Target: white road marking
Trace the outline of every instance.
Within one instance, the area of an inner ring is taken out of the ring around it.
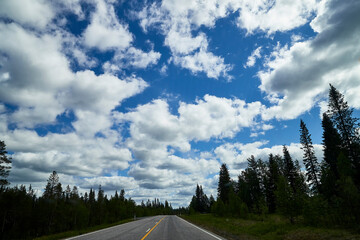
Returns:
[[[207,231],[189,222],[179,217],[177,218],[179,218],[185,222],[202,231],[206,233],[214,238],[219,240],[223,240],[223,239],[218,237]]]
[[[148,228],[148,230],[146,232],[150,231],[150,228]]]

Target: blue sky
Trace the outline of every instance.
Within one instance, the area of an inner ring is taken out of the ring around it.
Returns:
[[[82,193],[101,185],[108,195],[124,188],[127,196],[139,201],[155,197],[172,202],[173,206],[187,206],[197,184],[202,184],[206,193],[216,196],[217,174],[222,163],[227,164],[234,180],[246,165],[246,159],[252,154],[266,161],[268,153],[281,153],[282,145],[288,145],[291,154],[301,162],[302,154],[299,143],[299,123],[302,118],[311,132],[317,155],[321,161],[321,114],[326,110],[327,93],[330,82],[344,94],[350,106],[355,108],[355,116],[359,116],[360,68],[360,30],[360,1],[321,0],[308,0],[290,1],[285,0],[259,1],[242,0],[180,1],[174,0],[152,1],[84,0],[49,1],[41,0],[2,0],[0,6],[0,139],[5,141],[13,159],[12,170],[9,179],[13,184],[31,184],[40,194],[50,173],[56,169],[63,185],[77,185]]]

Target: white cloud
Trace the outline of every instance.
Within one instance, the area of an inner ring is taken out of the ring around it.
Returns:
[[[193,55],[179,56],[174,56],[174,63],[179,65],[190,70],[191,72],[195,74],[199,72],[206,72],[207,77],[216,79],[223,75],[225,77],[229,80],[233,78],[226,73],[233,68],[229,65],[224,63],[224,59],[220,57],[216,56],[210,52],[200,49],[201,50]]]
[[[261,57],[261,51],[262,47],[261,46],[257,48],[251,53],[251,54],[248,58],[248,59],[245,65],[244,64],[245,69],[247,67],[253,67],[255,65],[256,61],[256,59],[262,58]]]
[[[128,67],[137,68],[146,68],[156,64],[159,60],[161,56],[161,54],[152,50],[148,51],[150,52],[145,52],[139,49],[132,47],[129,48],[123,51],[117,51],[111,61],[104,64],[103,67],[106,72],[115,72],[119,71],[124,68],[130,68]]]
[[[9,18],[21,24],[28,25],[32,27],[35,27],[43,29],[49,24],[55,15],[55,13],[52,8],[48,1],[42,0],[2,0],[0,6],[0,17]]]
[[[358,42],[358,37],[360,33],[360,28],[356,20],[360,18],[357,13],[360,9],[360,3],[356,1],[349,2],[339,1],[327,1],[322,4],[326,11],[319,11],[319,15],[311,22],[311,26],[319,33],[315,38],[302,42],[296,42],[291,47],[276,48],[267,62],[268,70],[259,72],[259,77],[261,81],[260,89],[266,93],[271,100],[278,103],[270,108],[262,114],[264,119],[278,118],[279,119],[292,119],[309,110],[322,98],[326,96],[329,86],[328,84],[331,83],[347,96],[350,105],[359,108],[359,95],[354,93],[360,89],[360,67],[359,63],[360,49]]]
[[[0,35],[5,36],[0,43],[0,51],[7,56],[0,59],[0,64],[2,67],[0,70],[0,75],[7,75],[7,81],[0,82],[0,100],[6,103],[17,105],[21,108],[13,114],[13,120],[23,126],[32,126],[39,123],[46,123],[55,121],[55,116],[65,110],[58,101],[56,94],[69,84],[73,79],[74,75],[69,68],[69,62],[65,56],[61,53],[61,38],[47,34],[40,36],[24,29],[15,23],[7,24],[0,23]],[[26,119],[26,121],[21,121],[21,119]]]
[[[277,31],[287,31],[303,25],[308,22],[312,15],[317,9],[317,0],[305,0],[293,1],[281,0],[269,1],[265,0],[255,1],[248,0],[242,2],[242,4],[237,24],[241,28],[245,28],[250,35],[257,30],[265,31],[267,34],[271,34]]]
[[[124,49],[130,46],[130,45],[133,40],[133,36],[129,31],[127,26],[118,22],[115,12],[114,8],[111,4],[107,4],[105,1],[101,0],[96,2],[96,11],[92,15],[90,24],[83,33],[85,45],[89,47],[95,47],[102,51],[114,49]]]
[[[215,55],[208,50],[208,43],[206,35],[201,32],[194,37],[191,30],[197,30],[200,26],[213,27],[217,19],[221,17],[225,17],[233,8],[231,1],[208,1],[202,2],[190,1],[186,2],[168,1],[163,1],[160,3],[155,3],[143,9],[137,16],[140,20],[140,24],[145,32],[151,27],[158,28],[165,37],[165,45],[169,47],[173,56],[173,63],[191,71],[193,73],[204,72],[208,77],[217,79],[220,77],[231,79],[228,73],[232,68],[232,66],[224,63],[224,58]]]
[[[168,103],[163,100],[155,100],[151,103],[139,106],[133,111],[125,114],[116,114],[115,116],[120,122],[125,121],[129,121],[131,138],[128,139],[128,146],[133,150],[135,157],[147,162],[156,162],[166,158],[169,154],[168,147],[173,147],[183,152],[191,151],[190,141],[207,141],[213,138],[232,138],[244,127],[248,127],[254,124],[254,120],[261,112],[263,107],[259,102],[247,103],[238,99],[232,99],[220,98],[213,96],[205,95],[203,100],[197,100],[195,104],[189,104],[181,102],[178,110],[179,116],[170,114]]]

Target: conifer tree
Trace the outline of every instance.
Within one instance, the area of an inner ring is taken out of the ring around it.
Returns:
[[[266,197],[269,210],[270,213],[274,213],[276,209],[276,199],[275,192],[277,188],[276,182],[277,183],[278,182],[280,174],[279,169],[277,162],[272,154],[269,155],[268,168],[268,173],[267,179],[268,179],[267,183],[266,192]]]
[[[294,192],[296,192],[296,179],[297,175],[296,170],[294,163],[286,146],[284,144],[283,149],[284,159],[283,157],[284,165],[284,174],[286,178]]]
[[[358,119],[353,117],[352,118],[353,109],[349,107],[347,103],[344,99],[344,95],[339,92],[335,87],[330,84],[329,97],[329,102],[328,106],[329,108],[328,113],[330,118],[339,132],[343,149],[346,151],[346,154],[349,159],[358,172],[358,176],[360,177],[360,160],[359,151],[360,139],[358,130],[359,126]]]
[[[304,151],[303,160],[305,166],[307,171],[306,174],[307,180],[309,183],[311,189],[314,193],[319,191],[320,184],[319,179],[320,168],[316,158],[314,148],[312,144],[311,136],[307,128],[305,123],[301,120],[300,121],[300,143],[302,144],[302,148],[300,148]]]
[[[220,169],[218,187],[218,198],[220,198],[224,204],[228,203],[229,199],[229,194],[231,186],[230,176],[227,168],[226,164],[222,164]]]
[[[0,140],[0,187],[3,186],[8,185],[9,183],[7,179],[8,176],[11,168],[10,163],[11,165],[11,158],[7,156],[8,152],[6,150],[6,144],[4,143],[5,142]]]
[[[341,151],[341,141],[339,133],[338,133],[333,124],[333,123],[329,117],[326,113],[323,113],[322,125],[323,131],[323,141],[324,155],[322,167],[328,169],[336,179],[339,179],[339,173],[337,167],[337,159]]]
[[[47,184],[44,191],[43,196],[44,198],[49,199],[55,198],[59,197],[59,183],[61,187],[61,185],[59,182],[59,177],[56,171],[53,171],[50,175],[47,181]]]
[[[262,193],[260,183],[260,172],[258,163],[255,159],[253,155],[251,157],[247,159],[248,161],[248,167],[244,170],[245,181],[247,185],[249,192],[250,201],[250,205],[247,206],[251,208],[257,212],[260,212],[260,204],[262,196]]]

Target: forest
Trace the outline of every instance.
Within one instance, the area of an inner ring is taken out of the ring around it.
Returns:
[[[270,154],[266,160],[256,159],[251,155],[247,160],[247,168],[239,175],[237,180],[231,179],[226,164],[222,164],[219,175],[217,200],[204,194],[202,186],[197,185],[195,194],[189,206],[190,213],[211,213],[217,216],[223,217],[227,216],[231,217],[248,218],[250,214],[262,216],[275,213],[286,217],[291,224],[301,221],[310,226],[319,226],[326,227],[337,226],[349,228],[358,228],[360,220],[360,139],[359,122],[357,118],[353,117],[353,109],[349,107],[343,96],[334,86],[330,85],[329,94],[328,111],[323,113],[322,120],[323,159],[319,161],[316,157],[310,134],[305,123],[300,119],[300,141],[303,152],[303,167],[301,168],[298,160],[294,160],[284,144],[283,149],[283,155]]]
[[[171,204],[166,201],[163,203],[156,198],[152,201],[149,200],[138,205],[130,198],[126,199],[123,188],[119,193],[116,191],[114,196],[106,196],[100,185],[97,192],[93,189],[80,195],[76,186],[72,188],[68,185],[64,189],[55,170],[50,174],[42,196],[37,197],[34,192],[31,186],[28,189],[24,186],[7,187],[8,183],[6,177],[9,173],[10,167],[5,164],[1,164],[0,172],[2,176],[0,190],[0,223],[1,228],[0,239],[31,239],[36,237],[58,233],[73,230],[79,230],[94,226],[111,223],[115,223],[127,219],[164,214],[172,214],[173,210]],[[10,163],[11,159],[7,157],[4,142],[0,141],[1,146],[0,151],[2,163]]]

